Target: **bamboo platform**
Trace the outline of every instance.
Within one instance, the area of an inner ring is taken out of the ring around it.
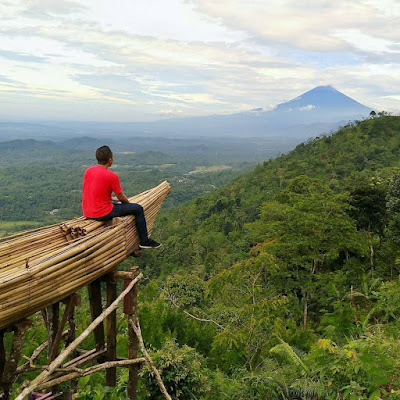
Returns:
[[[114,219],[112,224],[90,220],[81,217],[70,221],[25,232],[0,239],[0,330],[19,320],[28,316],[65,298],[113,269],[139,247],[139,240],[133,216]],[[170,191],[170,184],[165,181],[156,187],[131,198],[128,200],[142,205],[144,209],[149,233],[151,232],[157,214],[164,200]]]

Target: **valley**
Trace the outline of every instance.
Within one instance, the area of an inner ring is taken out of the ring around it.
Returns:
[[[83,172],[89,166],[95,163],[94,150],[104,142],[90,138],[75,138],[57,142],[22,139],[0,143],[0,183],[4,189],[0,195],[0,229],[1,235],[11,234],[20,229],[28,229],[41,225],[51,224],[81,215],[81,188]],[[196,197],[213,191],[263,160],[273,156],[295,144],[290,141],[281,146],[274,142],[269,142],[268,148],[262,148],[258,142],[236,141],[230,142],[220,138],[202,141],[168,140],[168,146],[156,139],[139,141],[141,146],[111,138],[104,141],[112,143],[115,155],[113,170],[120,175],[124,191],[131,195],[148,189],[167,179],[174,189],[163,207],[169,208],[188,201]],[[130,142],[136,143],[137,139]]]

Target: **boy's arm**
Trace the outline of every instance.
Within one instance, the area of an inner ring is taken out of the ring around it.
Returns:
[[[117,193],[115,194],[118,200],[122,203],[129,203],[129,200],[128,199],[122,191],[121,193]]]

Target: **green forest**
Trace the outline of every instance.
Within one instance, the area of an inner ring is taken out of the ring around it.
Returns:
[[[400,117],[382,116],[347,124],[335,133],[308,140],[287,154],[267,161],[244,173],[248,165],[215,171],[208,165],[183,164],[171,156],[144,153],[143,160],[125,154],[115,169],[132,194],[166,179],[177,179],[170,199],[160,213],[152,236],[164,244],[160,250],[146,252],[141,258],[124,261],[122,268],[138,263],[145,276],[139,291],[139,317],[144,339],[173,399],[236,400],[319,400],[400,399],[400,168]],[[2,231],[22,229],[25,223],[47,223],[53,219],[62,219],[80,211],[70,207],[71,199],[77,202],[84,163],[74,170],[67,167],[82,157],[77,152],[57,166],[57,159],[50,159],[50,167],[39,163],[31,170],[1,164],[1,177],[4,190],[0,197],[0,220],[13,226]],[[102,374],[80,380],[80,399],[124,399],[128,372],[121,370],[116,388],[106,388]],[[149,371],[144,367],[140,373],[140,399],[163,399]],[[45,340],[45,330],[39,322],[30,333],[23,353],[28,355]],[[120,319],[118,347],[121,352],[127,347],[126,322]],[[78,313],[80,323],[90,320],[84,299]],[[180,179],[194,179],[192,188],[178,185]],[[60,213],[50,217],[44,211],[61,207]],[[60,176],[64,177],[63,190],[56,196]],[[204,173],[188,173],[201,166]],[[141,180],[130,181],[132,173]]]
[[[0,143],[0,184],[3,189],[0,194],[0,237],[17,231],[55,223],[81,215],[81,191],[83,174],[86,168],[96,163],[94,152],[101,142],[79,138],[63,144],[48,141],[26,140],[17,140]],[[234,157],[221,163],[215,162],[213,154],[208,153],[200,157],[186,157],[154,151],[139,152],[115,150],[115,163],[111,169],[119,175],[125,194],[130,197],[155,186],[163,180],[168,180],[173,188],[172,194],[167,198],[164,207],[169,208],[203,194],[214,190],[255,165],[255,160],[246,161],[238,160]]]

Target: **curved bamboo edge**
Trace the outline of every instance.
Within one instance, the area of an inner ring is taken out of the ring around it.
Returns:
[[[63,299],[113,269],[139,247],[139,240],[133,217],[129,216],[116,219],[113,224],[88,220],[82,217],[70,221],[25,232],[0,240],[0,330],[11,324]],[[128,200],[141,204],[145,211],[149,235],[151,233],[157,214],[171,189],[168,182],[164,181],[156,187],[132,197]]]

